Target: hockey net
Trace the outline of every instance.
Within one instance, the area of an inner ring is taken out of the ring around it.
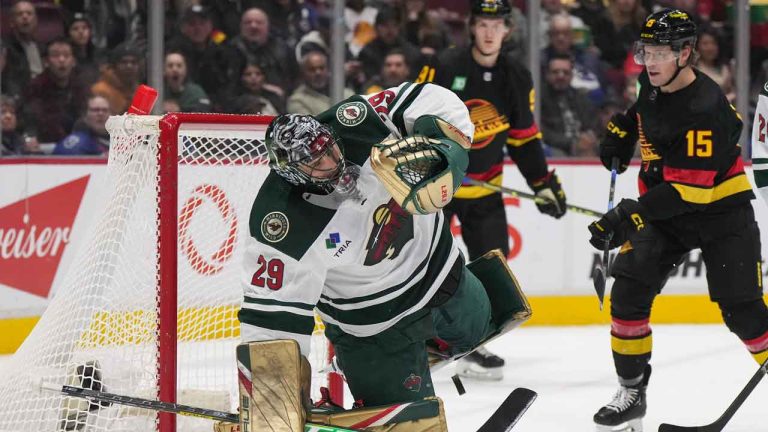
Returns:
[[[107,173],[99,189],[103,190],[105,206],[90,236],[37,326],[0,374],[0,431],[176,431],[212,431],[211,420],[175,416],[120,406],[103,406],[41,390],[40,383],[81,386],[123,395],[174,402],[233,412],[237,409],[237,373],[234,348],[239,341],[237,314],[242,297],[240,257],[249,234],[249,213],[255,197],[268,171],[266,149],[262,140],[270,117],[209,114],[171,114],[164,116],[116,116],[108,121],[111,143]],[[318,399],[320,386],[328,386],[339,395],[342,379],[319,372],[327,365],[328,345],[318,318],[310,361],[313,367],[313,399]]]

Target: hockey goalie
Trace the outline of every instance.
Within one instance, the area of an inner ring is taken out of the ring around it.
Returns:
[[[529,305],[500,253],[491,253],[466,265],[441,210],[451,200],[466,171],[473,126],[466,107],[451,91],[433,84],[405,83],[370,96],[353,96],[317,116],[281,115],[270,122],[266,137],[271,171],[259,192],[250,212],[250,236],[243,262],[244,299],[239,314],[243,344],[237,350],[241,396],[241,430],[302,431],[308,418],[308,356],[314,309],[320,314],[357,408],[312,421],[368,430],[407,431],[446,431],[445,416],[430,377],[430,364],[461,357],[530,317]]]

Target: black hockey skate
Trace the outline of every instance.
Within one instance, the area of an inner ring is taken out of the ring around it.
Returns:
[[[596,430],[599,432],[642,432],[642,419],[645,415],[647,409],[646,390],[651,371],[650,365],[648,365],[640,382],[635,385],[621,385],[614,396],[613,400],[603,407],[594,415],[593,419],[597,426]]]
[[[490,380],[495,381],[503,379],[503,369],[505,360],[493,354],[483,347],[479,347],[474,351],[457,361],[456,372],[459,376],[483,380]]]

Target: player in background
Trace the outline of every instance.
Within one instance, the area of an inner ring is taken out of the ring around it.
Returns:
[[[764,201],[768,204],[768,83],[767,81],[761,89],[753,123],[752,138],[752,154],[753,172],[755,183]]]
[[[533,119],[534,91],[530,72],[520,63],[505,53],[503,45],[510,31],[510,7],[507,0],[472,0],[469,23],[471,42],[469,47],[447,49],[434,64],[422,67],[418,81],[434,82],[455,92],[468,108],[475,128],[467,177],[501,186],[505,149],[537,196],[536,204],[540,212],[558,219],[566,213],[566,198],[557,175],[548,169],[541,142],[542,135]],[[470,260],[494,249],[501,249],[506,257],[510,253],[506,213],[501,194],[479,186],[463,184],[446,209],[448,220],[455,214],[460,222],[463,241],[467,247]],[[496,380],[503,379],[504,360],[481,348],[457,363],[457,373],[462,376]]]
[[[635,47],[635,61],[645,67],[638,80],[641,86],[637,102],[626,112],[614,115],[607,125],[607,135],[600,146],[601,161],[610,170],[612,158],[619,158],[620,172],[626,169],[639,138],[642,161],[639,177],[639,200],[624,199],[611,211],[589,226],[592,245],[600,250],[608,239],[612,248],[622,246],[611,270],[615,279],[611,293],[611,348],[620,386],[612,401],[593,415],[599,430],[622,431],[638,430],[646,410],[646,390],[651,372],[652,335],[649,319],[654,298],[660,292],[672,270],[692,249],[700,248],[706,267],[710,299],[718,304],[727,327],[740,338],[757,361],[762,363],[768,356],[768,310],[763,300],[760,237],[751,202],[755,196],[744,171],[739,143],[742,120],[716,83],[706,75],[691,67],[695,55],[696,25],[685,11],[665,9],[647,17]]]
[[[365,407],[420,400],[434,395],[425,343],[436,335],[447,344],[440,347],[450,355],[466,353],[490,337],[505,332],[516,319],[504,319],[509,298],[495,294],[504,291],[511,296],[522,295],[503,258],[499,254],[493,271],[475,275],[465,264],[442,210],[462,181],[468,162],[467,152],[474,129],[464,104],[452,93],[438,85],[406,83],[370,96],[352,96],[315,117],[294,114],[278,116],[270,124],[265,135],[271,171],[253,204],[250,221],[251,237],[244,256],[244,301],[239,314],[243,342],[295,339],[305,357],[309,352],[309,341],[314,325],[313,308],[317,308],[355,401]]]

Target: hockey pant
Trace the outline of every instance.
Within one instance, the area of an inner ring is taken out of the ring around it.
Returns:
[[[762,297],[762,275],[759,230],[750,204],[724,214],[701,217],[697,220],[680,221],[668,225],[654,224],[635,235],[621,248],[611,271],[615,279],[611,293],[611,345],[617,374],[624,380],[632,380],[641,375],[650,359],[652,351],[652,332],[649,319],[654,298],[662,289],[667,280],[692,249],[700,248],[705,267],[710,299],[718,304],[725,323],[743,342],[749,351],[760,364],[768,355],[768,310]]]

